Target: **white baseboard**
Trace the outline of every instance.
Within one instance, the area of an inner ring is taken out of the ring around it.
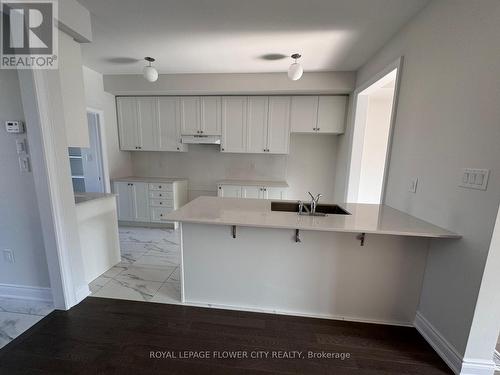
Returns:
[[[77,304],[90,295],[90,293],[91,293],[89,288],[88,285],[85,285],[76,290],[75,295],[77,303]]]
[[[489,361],[483,360],[477,360],[463,357],[452,344],[450,344],[434,326],[419,312],[417,312],[415,320],[414,326],[455,374],[464,375],[493,375],[495,368],[493,360]]]
[[[496,368],[496,371],[500,371],[500,353],[497,349],[494,354],[494,360]]]
[[[398,321],[379,320],[359,317],[320,314],[302,313],[294,311],[278,310],[263,308],[258,308],[251,306],[214,304],[196,301],[183,301],[183,304],[189,306],[231,310],[251,312],[272,314],[293,316],[302,317],[335,320],[354,322],[375,324],[397,326],[410,327],[414,326],[410,322]]]
[[[38,301],[48,302],[52,302],[53,298],[52,293],[50,288],[42,287],[36,287],[19,285],[7,284],[0,284],[0,297]]]

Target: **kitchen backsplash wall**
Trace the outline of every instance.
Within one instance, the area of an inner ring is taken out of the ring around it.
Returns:
[[[217,181],[225,179],[270,180],[285,180],[290,184],[289,199],[306,199],[308,189],[324,194],[324,201],[331,201],[333,197],[337,137],[332,135],[301,135],[291,134],[290,155],[239,154],[233,153],[220,153],[218,146],[210,145],[189,145],[189,152],[185,153],[163,152],[131,152],[134,176],[147,177],[183,177],[189,179],[189,198],[193,199],[201,195],[217,195]]]

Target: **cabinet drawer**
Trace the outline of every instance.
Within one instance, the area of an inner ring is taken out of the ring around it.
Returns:
[[[173,207],[173,202],[172,200],[158,199],[150,199],[150,206],[153,207]]]
[[[155,199],[169,199],[169,200],[173,199],[173,192],[158,190],[150,190],[149,193],[150,198]]]
[[[150,183],[149,186],[149,190],[162,191],[173,191],[173,184],[171,183]]]
[[[155,222],[160,222],[169,221],[164,218],[170,213],[174,210],[172,208],[164,207],[166,208],[160,207],[153,207],[151,210],[151,220]]]

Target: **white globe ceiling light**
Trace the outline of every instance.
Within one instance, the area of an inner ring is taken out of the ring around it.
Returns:
[[[150,57],[145,57],[144,60],[145,60],[150,64],[143,68],[143,74],[144,78],[150,82],[154,82],[157,81],[158,77],[158,72],[152,65],[152,64],[155,60],[154,58]]]
[[[291,64],[288,70],[288,76],[291,80],[295,81],[301,78],[303,74],[303,68],[300,63],[296,62],[301,56],[300,54],[296,53],[291,56],[295,61],[295,62]]]

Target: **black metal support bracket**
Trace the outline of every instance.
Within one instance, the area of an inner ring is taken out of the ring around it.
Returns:
[[[236,227],[234,224],[232,227],[232,237],[235,238],[236,238]]]
[[[362,233],[360,234],[355,238],[360,241],[360,246],[364,246],[366,233]]]
[[[301,243],[301,241],[299,229],[296,229],[295,232],[295,242],[297,243]]]

